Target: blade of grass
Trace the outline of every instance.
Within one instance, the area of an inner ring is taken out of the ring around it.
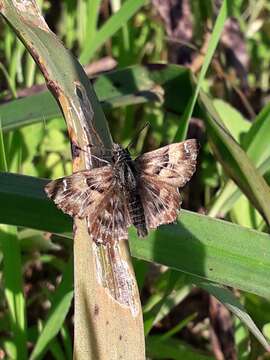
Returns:
[[[5,223],[15,225],[22,225],[26,227],[44,230],[44,226],[47,222],[48,231],[55,232],[58,227],[61,233],[71,232],[71,218],[57,211],[53,203],[47,199],[42,187],[47,181],[37,179],[33,177],[18,176],[14,174],[0,173],[1,184],[0,187],[0,203],[5,205],[5,207],[0,206],[0,223]],[[33,211],[32,216],[24,210],[28,207],[31,212]],[[51,216],[48,219],[47,216]]]
[[[153,101],[164,101],[164,105],[165,111],[170,111],[180,113],[184,111],[186,104],[192,93],[192,85],[190,79],[190,74],[189,69],[175,65],[154,64],[146,66],[134,66],[124,69],[114,71],[101,75],[94,80],[94,88],[103,108],[109,110],[117,107]],[[54,98],[48,91],[44,92],[22,98],[0,105],[0,114],[2,121],[3,132],[36,122],[40,122],[61,116],[61,112]],[[185,92],[180,99],[176,96],[175,88],[185,88]],[[165,97],[160,96],[164,88]]]
[[[214,357],[207,355],[202,354],[201,352],[178,340],[172,338],[162,341],[162,336],[158,335],[152,335],[147,338],[146,345],[147,353],[150,358],[157,359],[161,359],[184,360],[182,359],[189,360],[214,360]]]
[[[53,339],[50,344],[50,352],[53,356],[53,359],[56,360],[67,360],[64,353],[63,352],[62,348],[58,340],[57,339]]]
[[[5,150],[3,134],[2,127],[1,117],[0,119],[0,171],[8,171],[8,167],[7,162]]]
[[[208,213],[209,216],[215,217],[218,215],[221,217],[225,217],[227,213],[231,210],[238,199],[242,196],[242,192],[232,180],[228,180],[213,202],[210,206]],[[270,170],[270,157],[264,161],[258,168],[258,172],[263,175]]]
[[[234,287],[266,297],[270,297],[269,283],[270,255],[267,251],[270,239],[270,235],[249,229],[224,221],[182,210],[179,225],[164,226],[155,232],[151,232],[146,241],[141,241],[137,239],[134,229],[130,229],[130,245],[133,256],[152,262],[160,263],[175,269],[226,285]],[[11,174],[0,174],[0,202],[4,201],[6,205],[5,210],[0,206],[0,222],[19,225],[57,233],[71,233],[72,226],[71,219],[46,200],[43,190],[46,180]]]
[[[14,83],[10,78],[10,77],[6,69],[2,63],[0,61],[0,69],[2,72],[6,80],[10,91],[13,97],[15,98],[17,97],[16,86],[15,88]]]
[[[64,324],[61,329],[61,336],[62,338],[65,351],[65,359],[68,360],[72,360],[72,345],[71,336],[70,336],[68,328]]]
[[[174,307],[178,304],[187,296],[190,291],[190,286],[186,284],[184,275],[178,272],[169,269],[163,274],[159,278],[155,285],[155,293],[151,296],[149,298],[144,306],[143,310],[144,316],[144,322],[145,336],[147,336],[154,325],[165,317],[170,311]]]
[[[270,106],[268,103],[258,115],[247,133],[242,136],[242,146],[261,174],[263,174],[269,170],[269,165],[270,151],[268,146],[270,139]],[[228,180],[216,199],[211,205],[209,212],[209,216],[215,216],[218,214],[225,216],[228,211],[233,207],[234,203],[238,200],[241,195],[241,191],[232,180]]]
[[[15,226],[9,226],[0,224],[0,246],[3,254],[4,268],[3,266],[4,288],[4,292],[8,307],[11,326],[11,330],[13,334],[13,345],[11,348],[15,354],[14,359],[18,358],[19,353],[22,360],[27,359],[27,353],[26,332],[27,328],[26,324],[25,307],[25,301],[23,291],[22,271],[21,252],[18,238],[17,229]],[[0,171],[7,171],[7,166],[6,155],[4,145],[2,129],[0,120]]]
[[[270,350],[270,346],[269,344],[252,319],[246,311],[242,304],[238,300],[231,291],[219,285],[203,281],[202,280],[193,278],[192,281],[198,286],[202,288],[214,296],[222,303],[235,315],[244,323],[261,344],[269,353]]]
[[[12,55],[11,60],[9,64],[9,74],[11,85],[13,89],[16,89],[16,77],[20,78],[20,65],[21,59],[23,55],[24,51],[24,47],[22,43],[19,39],[16,39],[15,43],[15,47],[12,52]]]
[[[85,47],[82,51],[80,58],[80,62],[83,64],[87,64],[92,58],[97,50],[110,38],[121,28],[123,24],[127,22],[146,2],[145,0],[127,0],[122,6],[120,10],[115,14],[109,18],[106,22],[96,33],[94,38],[92,42],[86,42]]]
[[[178,324],[168,331],[163,335],[161,336],[160,340],[163,341],[169,338],[170,338],[181,330],[191,321],[195,318],[196,318],[197,314],[198,313],[194,313],[188,316],[184,319],[178,323]]]
[[[175,142],[183,141],[186,137],[189,123],[191,117],[199,94],[201,86],[204,80],[207,71],[213,57],[221,35],[225,22],[228,16],[228,7],[227,0],[223,0],[223,2],[219,12],[219,14],[216,20],[213,30],[206,53],[204,62],[201,70],[199,76],[197,84],[194,93],[191,98],[187,106],[175,136],[174,141]]]
[[[223,167],[225,171],[234,182],[238,185],[254,206],[260,213],[268,224],[270,224],[270,210],[269,206],[270,200],[270,189],[263,177],[259,173],[246,153],[233,138],[228,130],[224,125],[212,104],[211,100],[202,90],[200,93],[200,98],[201,106],[210,141],[210,144],[216,157]]]
[[[11,328],[13,335],[12,339],[16,348],[16,359],[20,358],[21,360],[27,359],[27,342],[26,333],[27,329],[26,325],[25,308],[25,301],[23,292],[22,271],[21,253],[17,233],[16,227],[12,226],[0,225],[0,243],[3,254],[4,264],[3,273],[5,290],[4,290],[9,312]]]
[[[85,38],[89,44],[93,44],[93,42],[95,38],[97,30],[97,25],[98,21],[99,11],[101,0],[88,0],[87,3],[87,19],[86,30],[86,34]]]
[[[30,360],[34,360],[39,358],[44,355],[51,341],[58,333],[62,327],[67,314],[70,308],[71,302],[73,298],[73,258],[71,258],[67,264],[65,269],[63,273],[62,280],[59,286],[52,297],[52,305],[50,310],[46,321],[33,350],[30,357]]]

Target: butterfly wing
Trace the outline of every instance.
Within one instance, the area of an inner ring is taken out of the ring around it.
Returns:
[[[116,241],[123,240],[127,240],[128,236],[127,227],[131,224],[129,215],[125,200],[123,194],[118,187],[118,184],[115,182],[111,189],[109,193],[107,193],[99,207],[98,211],[87,216],[87,220],[89,232],[93,240],[98,244],[112,244]]]
[[[140,178],[140,191],[145,218],[147,228],[156,228],[162,224],[166,224],[174,222],[178,214],[181,203],[181,196],[178,189],[166,183],[158,181],[153,176],[149,176],[145,175]]]
[[[175,187],[182,187],[189,181],[196,169],[196,160],[198,152],[198,142],[194,139],[190,139],[183,142],[168,145],[156,150],[144,154],[138,157],[135,162],[141,174],[144,174],[155,177],[159,180]]]
[[[45,187],[45,191],[48,195],[62,211],[73,217],[85,218],[92,209],[98,209],[99,205],[109,192],[113,181],[113,174],[111,166],[103,166],[105,167],[96,168],[75,173],[70,176],[65,177],[49,182]]]
[[[123,239],[127,239],[127,228],[130,224],[130,221],[123,193],[118,189],[118,185],[113,176],[113,170],[111,166],[104,166],[104,167],[78,172],[70,176],[62,178],[52,181],[45,186],[45,191],[50,198],[55,202],[58,208],[73,217],[86,218],[89,232],[92,238],[96,243],[103,244]]]
[[[184,142],[172,144],[142,155],[137,158],[135,162],[139,175],[139,189],[145,214],[146,224],[148,228],[155,228],[159,225],[174,222],[180,209],[181,201],[181,196],[179,192],[179,188],[183,187],[190,179],[195,171],[196,167],[196,160],[198,152],[198,145],[196,139],[191,139]]]

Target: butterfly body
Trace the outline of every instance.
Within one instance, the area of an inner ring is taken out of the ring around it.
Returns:
[[[105,166],[78,172],[66,177],[52,181],[46,185],[45,190],[47,194],[61,210],[71,216],[86,220],[89,232],[94,242],[98,244],[106,244],[128,238],[127,228],[132,224],[136,227],[138,235],[143,237],[147,235],[148,229],[155,228],[162,224],[167,224],[175,221],[181,205],[181,199],[179,188],[183,187],[195,172],[198,149],[197,140],[191,139],[180,143],[171,144],[144,154],[132,160],[129,151],[117,144],[113,144],[111,155],[111,161]]]
[[[139,188],[139,178],[137,169],[135,164],[130,155],[129,151],[118,144],[113,144],[113,153],[112,160],[114,163],[113,169],[116,182],[121,183],[121,191],[123,191],[125,199],[126,199],[127,207],[132,224],[137,228],[137,232],[140,237],[146,236],[148,232],[146,226],[144,211],[140,195]]]

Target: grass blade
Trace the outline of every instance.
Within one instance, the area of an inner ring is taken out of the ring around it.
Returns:
[[[125,23],[145,4],[146,0],[127,0],[122,6],[119,11],[109,18],[105,24],[98,30],[94,38],[94,42],[86,42],[85,48],[83,50],[80,57],[80,61],[83,65],[89,62],[97,50],[122,27],[124,23]]]
[[[7,162],[5,150],[4,141],[2,128],[1,117],[0,120],[0,171],[8,171],[8,167]]]
[[[150,358],[159,359],[163,359],[184,360],[182,359],[189,360],[214,360],[213,356],[209,356],[199,353],[197,349],[193,349],[189,346],[181,342],[177,339],[167,339],[163,341],[161,336],[156,335],[154,336],[148,336],[146,344],[147,353]]]
[[[270,351],[270,346],[267,341],[254,322],[248,314],[245,309],[231,291],[217,284],[210,283],[196,279],[195,284],[204,289],[208,292],[214,296],[230,310],[234,314],[246,325],[251,332],[268,352]]]
[[[3,273],[5,285],[5,295],[9,311],[11,326],[11,330],[13,334],[13,341],[16,348],[16,354],[15,359],[27,359],[27,347],[25,307],[25,302],[23,290],[22,275],[21,253],[17,233],[16,227],[12,226],[0,225],[0,245],[3,253],[4,263]]]
[[[52,306],[50,311],[46,322],[43,328],[31,355],[30,360],[34,360],[40,358],[41,355],[44,354],[50,342],[58,333],[63,325],[66,316],[70,308],[71,302],[73,298],[73,260],[72,257],[68,263],[67,262],[66,268],[63,274],[62,281],[52,298]]]
[[[270,105],[268,104],[263,109],[256,118],[249,130],[244,134],[242,144],[243,149],[245,150],[255,166],[258,167],[259,173],[264,174],[269,168],[270,149],[268,145],[270,141]],[[241,191],[232,180],[228,180],[220,193],[216,199],[211,205],[209,212],[210,217],[219,214],[225,215],[230,210],[241,195]]]
[[[245,228],[226,222],[189,212],[182,212],[180,219],[179,225],[171,225],[162,227],[148,236],[147,241],[142,242],[136,239],[135,231],[131,230],[131,238],[130,245],[133,256],[149,261],[159,263],[184,272],[188,274],[192,274],[222,284],[234,287],[266,297],[270,297],[269,282],[268,276],[270,268],[270,256],[265,250],[268,246],[270,239],[269,235]]]
[[[101,75],[95,79],[94,88],[103,108],[108,110],[119,107],[153,101],[164,101],[164,105],[165,111],[169,111],[176,112],[181,114],[184,110],[189,99],[192,94],[192,85],[190,79],[190,74],[189,69],[175,65],[153,64],[146,66],[134,66]],[[0,115],[2,122],[3,132],[7,131],[36,122],[41,122],[61,116],[61,112],[53,96],[47,90],[43,92],[0,105]],[[185,92],[179,100],[174,88],[185,88]],[[161,86],[167,95],[163,98],[155,89],[159,89]]]
[[[87,15],[86,34],[85,38],[87,41],[87,43],[93,43],[93,39],[95,38],[97,30],[97,25],[99,13],[99,9],[101,1],[102,0],[88,0],[87,3]]]
[[[252,230],[227,222],[182,210],[179,225],[164,226],[149,235],[147,241],[139,241],[133,228],[130,232],[130,245],[133,256],[152,262],[160,263],[183,272],[188,273],[222,284],[234,287],[266,297],[270,297],[269,283],[270,255],[265,249],[269,247],[270,235]],[[0,201],[10,199],[5,210],[0,207],[0,222],[11,224],[16,220],[16,225],[25,226],[47,231],[68,234],[71,238],[72,221],[48,201],[44,198],[43,187],[47,182],[44,180],[11,174],[0,174]],[[37,212],[42,215],[37,216]]]
[[[187,134],[188,127],[189,121],[191,117],[199,94],[200,89],[205,77],[207,71],[219,41],[224,25],[228,15],[228,7],[227,0],[223,0],[223,2],[218,15],[209,43],[205,58],[198,80],[194,93],[187,106],[175,136],[174,142],[182,141],[186,138]]]
[[[241,189],[255,207],[261,214],[269,226],[270,222],[270,210],[269,206],[270,200],[270,189],[263,177],[259,173],[245,152],[233,138],[228,130],[224,125],[214,108],[211,101],[205,93],[201,92],[200,97],[202,104],[202,110],[204,107],[204,117],[209,137],[211,141],[211,145],[216,157],[221,164],[228,175]]]

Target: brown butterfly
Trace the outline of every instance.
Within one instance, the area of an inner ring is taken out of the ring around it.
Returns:
[[[132,224],[136,227],[139,236],[144,238],[148,233],[148,229],[154,229],[160,225],[174,222],[180,209],[181,201],[179,190],[190,180],[196,169],[196,160],[198,152],[198,145],[196,139],[190,139],[183,142],[172,144],[144,154],[132,160],[129,151],[114,143],[111,154],[111,161],[104,166],[78,172],[72,175],[52,181],[45,186],[45,191],[61,210],[71,216],[86,219],[89,233],[96,244],[112,244],[116,241],[128,238],[127,228]]]

